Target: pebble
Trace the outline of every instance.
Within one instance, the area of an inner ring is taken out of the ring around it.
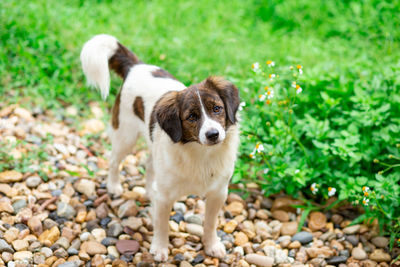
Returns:
[[[288,222],[289,220],[289,215],[286,211],[280,210],[276,210],[272,212],[272,216],[273,218],[282,222]]]
[[[36,188],[42,181],[42,179],[40,177],[36,176],[30,176],[32,177],[28,177],[25,182],[26,182],[26,185],[31,188]]]
[[[234,234],[235,238],[234,244],[237,246],[242,246],[248,242],[249,240],[247,236],[247,235],[242,232],[238,232]]]
[[[119,223],[114,223],[110,225],[106,231],[107,235],[108,236],[113,237],[117,237],[123,232],[123,228],[121,224]]]
[[[203,236],[203,231],[204,231],[202,226],[201,225],[193,224],[187,224],[186,227],[186,231],[190,234],[195,235],[201,237]]]
[[[312,241],[313,239],[313,238],[312,234],[308,232],[303,231],[294,235],[291,240],[294,241],[298,241],[303,244],[306,244]]]
[[[22,180],[23,176],[21,173],[14,170],[10,170],[10,171],[1,172],[0,175],[0,183],[11,183],[18,182]]]
[[[292,236],[296,234],[298,227],[298,223],[296,222],[284,222],[282,225],[281,230],[281,234],[284,235],[288,235]]]
[[[383,248],[387,247],[389,243],[389,239],[385,237],[379,236],[372,238],[371,241],[376,247]]]
[[[107,253],[107,250],[105,246],[95,241],[84,241],[81,246],[81,250],[85,252],[90,255],[103,254]]]
[[[243,204],[241,202],[235,201],[229,204],[230,205],[225,206],[225,210],[229,212],[234,216],[240,215],[242,212],[244,208]]]
[[[116,247],[114,246],[108,246],[107,249],[108,254],[114,257],[115,258],[119,258],[120,255]]]
[[[185,221],[188,223],[192,223],[200,225],[204,224],[203,223],[203,221],[200,216],[193,214],[194,215],[189,215],[186,219]]]
[[[95,192],[95,184],[93,181],[86,179],[82,179],[80,180],[74,184],[74,186],[76,190],[77,191],[87,196],[87,197],[91,197],[96,195]]]
[[[141,218],[139,218],[131,216],[131,217],[128,218],[123,220],[122,222],[122,226],[126,227],[126,226],[135,231],[139,230],[139,229],[143,224],[143,222]]]
[[[20,199],[22,200],[18,200],[12,204],[12,206],[14,210],[15,213],[17,213],[21,210],[27,206],[27,203],[25,199]]]
[[[258,265],[256,266],[265,267],[272,267],[274,262],[274,258],[257,254],[247,254],[245,257],[245,259],[248,263]]]
[[[51,245],[58,240],[60,236],[60,232],[57,226],[53,226],[50,230],[47,230],[42,233],[38,238],[41,243]]]
[[[229,222],[225,224],[224,228],[224,232],[228,233],[229,234],[233,232],[236,228],[238,226],[238,222],[235,220],[230,220]]]
[[[376,249],[369,255],[369,259],[378,262],[389,262],[391,259],[390,255],[382,250],[383,249]]]
[[[28,241],[24,240],[20,240],[16,239],[18,240],[14,240],[12,243],[13,246],[16,251],[22,251],[27,249],[29,245]]]
[[[13,253],[14,251],[14,250],[4,239],[0,239],[0,252],[4,252]]]
[[[120,240],[116,242],[116,247],[119,253],[123,254],[127,253],[131,254],[135,254],[139,249],[139,244],[137,241],[133,240]]]
[[[67,219],[73,219],[76,214],[76,210],[73,207],[66,203],[62,202],[58,202],[57,205],[57,216],[66,218]]]
[[[21,261],[26,260],[30,261],[33,257],[33,256],[32,252],[28,251],[20,251],[13,254],[13,259],[16,261]]]
[[[348,235],[352,235],[358,233],[358,232],[360,229],[360,225],[352,225],[354,226],[349,226],[343,229],[343,233]]]
[[[311,212],[309,216],[308,227],[313,231],[317,231],[325,227],[327,222],[327,218],[326,217],[323,213],[319,212]]]
[[[359,260],[364,260],[368,258],[367,254],[363,249],[359,247],[355,247],[355,249],[354,247],[351,254],[354,259]]]
[[[118,212],[117,214],[119,218],[122,218],[132,216],[136,216],[136,215],[138,211],[136,203],[134,200],[129,200],[127,201],[119,207]]]
[[[348,257],[344,256],[335,256],[325,261],[328,262],[326,263],[333,265],[337,265],[342,263],[346,263]]]
[[[181,202],[175,202],[173,206],[173,210],[177,212],[180,212],[181,214],[185,214],[187,210],[187,208],[185,204]]]

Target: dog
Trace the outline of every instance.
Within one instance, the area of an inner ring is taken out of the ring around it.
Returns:
[[[112,143],[107,189],[110,194],[121,195],[124,188],[120,185],[118,168],[121,161],[131,150],[139,136],[144,136],[150,152],[146,169],[146,190],[152,204],[152,216],[154,231],[150,252],[154,255],[155,260],[160,262],[168,260],[168,243],[169,218],[173,203],[182,196],[192,194],[206,197],[206,203],[203,240],[205,252],[212,257],[223,258],[226,252],[216,233],[218,214],[226,199],[230,179],[233,174],[239,140],[237,111],[239,106],[239,91],[235,85],[220,77],[211,76],[199,83],[187,87],[176,79],[171,74],[157,66],[145,64],[132,52],[124,46],[113,36],[102,34],[94,37],[85,43],[80,54],[83,71],[89,84],[99,88],[104,99],[108,96],[110,83],[109,67],[123,79],[123,84],[116,98],[112,111],[110,139]]]

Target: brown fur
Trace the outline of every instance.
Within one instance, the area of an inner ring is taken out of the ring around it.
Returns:
[[[119,125],[119,115],[120,105],[121,91],[120,91],[117,96],[115,100],[114,107],[113,105],[112,112],[112,126],[114,129],[118,129]]]
[[[137,56],[124,46],[118,42],[118,48],[115,53],[109,60],[109,67],[115,71],[119,76],[125,80],[130,69],[133,65],[142,63],[138,58]]]
[[[164,130],[171,138],[175,142],[187,143],[188,142],[199,142],[199,132],[203,121],[201,107],[197,92],[199,92],[205,111],[210,118],[220,123],[224,129],[236,123],[236,114],[239,104],[239,96],[238,89],[231,83],[219,77],[209,77],[207,80],[199,84],[191,86],[182,91],[176,92],[170,92],[161,97],[154,107],[149,124],[150,136],[152,139],[152,132],[157,121]],[[216,106],[220,107],[219,112],[213,112]]]
[[[151,72],[153,77],[166,78],[168,78],[176,80],[176,78],[168,72],[162,69],[159,69],[155,70]]]
[[[135,98],[133,105],[133,110],[135,115],[139,117],[143,122],[144,120],[144,107],[143,98],[139,96]]]

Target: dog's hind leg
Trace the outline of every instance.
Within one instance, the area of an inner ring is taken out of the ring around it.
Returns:
[[[109,168],[109,172],[107,180],[107,191],[111,194],[118,196],[122,194],[123,190],[119,178],[119,164],[132,149],[132,148],[136,142],[138,135],[137,131],[129,131],[127,136],[127,131],[121,128],[115,130],[113,129],[111,134],[112,150],[110,160]]]

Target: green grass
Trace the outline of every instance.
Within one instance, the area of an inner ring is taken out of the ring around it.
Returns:
[[[367,73],[381,71],[380,67],[398,62],[400,33],[399,4],[388,1],[313,1],[278,0],[228,1],[116,1],[72,0],[48,1],[44,0],[22,1],[0,1],[0,25],[2,25],[0,51],[0,94],[2,103],[23,102],[50,108],[76,103],[83,111],[89,101],[101,101],[98,93],[86,87],[79,61],[79,53],[83,43],[95,34],[106,33],[114,35],[146,62],[159,65],[168,70],[186,84],[197,82],[212,74],[227,76],[241,86],[247,78],[250,65],[257,60],[271,59],[283,64],[288,62],[302,63],[306,72],[314,75],[334,72],[342,76],[345,84],[347,71],[354,65],[363,65]],[[120,84],[119,79],[114,79],[113,86],[114,95]],[[162,54],[166,55],[165,61],[159,58]],[[113,96],[107,102],[112,105]]]

